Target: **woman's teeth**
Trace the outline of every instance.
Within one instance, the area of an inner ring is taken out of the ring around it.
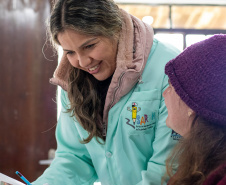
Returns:
[[[93,71],[99,67],[99,64],[91,68],[89,68],[89,71]]]

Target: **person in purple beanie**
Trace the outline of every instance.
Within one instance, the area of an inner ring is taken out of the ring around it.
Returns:
[[[226,185],[226,35],[222,34],[217,34],[203,41],[194,44],[187,48],[175,58],[169,61],[165,67],[165,72],[169,79],[169,87],[162,93],[165,99],[165,103],[168,110],[168,116],[166,120],[166,125],[174,131],[182,136],[179,143],[172,152],[166,163],[167,173],[170,177],[169,185]],[[173,170],[178,167],[177,171]]]

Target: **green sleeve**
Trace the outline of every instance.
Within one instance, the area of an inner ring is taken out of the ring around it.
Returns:
[[[51,185],[60,185],[64,184],[71,185],[91,185],[96,181],[97,177],[96,172],[93,166],[92,161],[88,152],[85,145],[79,142],[81,139],[76,128],[75,124],[78,124],[74,118],[69,115],[71,114],[66,112],[68,104],[66,96],[68,96],[66,92],[62,90],[61,94],[61,98],[62,108],[56,129],[56,133],[57,147],[55,158],[51,164],[39,178],[31,184],[38,185],[42,185],[46,184]]]

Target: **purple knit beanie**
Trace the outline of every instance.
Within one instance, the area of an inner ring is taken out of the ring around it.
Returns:
[[[209,121],[222,125],[226,125],[226,34],[220,34],[219,35],[215,35],[203,41],[194,44],[188,47],[179,55],[175,58],[168,62],[165,67],[165,72],[168,76],[170,81],[176,92],[185,103],[200,116]]]

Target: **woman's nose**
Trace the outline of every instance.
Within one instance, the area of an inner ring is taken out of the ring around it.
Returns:
[[[166,97],[167,93],[169,93],[172,89],[171,85],[170,87],[169,85],[164,91],[162,94],[164,98]]]
[[[91,61],[91,58],[87,56],[78,56],[78,60],[77,58],[80,67],[88,67],[86,66],[90,65]]]
[[[79,54],[74,54],[73,56],[69,56],[68,58],[70,62],[73,66],[77,68],[78,67],[87,67],[91,62],[91,58],[87,56],[77,55]]]
[[[169,87],[167,87],[162,94],[165,99],[165,96],[167,92]]]

